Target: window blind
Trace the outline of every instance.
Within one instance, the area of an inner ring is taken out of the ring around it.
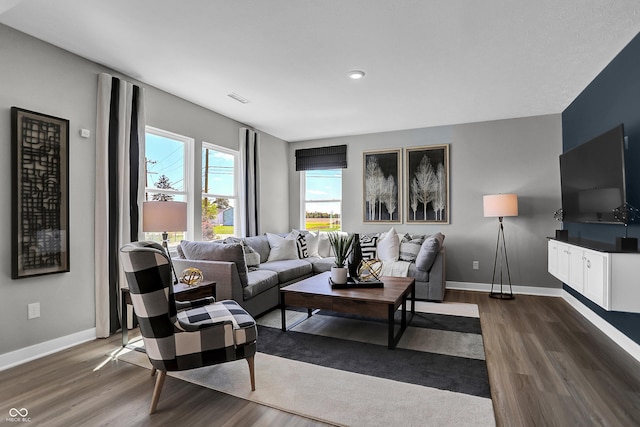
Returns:
[[[347,145],[340,145],[336,146],[321,147],[305,149],[300,149],[295,151],[296,163],[296,171],[313,170],[321,170],[343,168],[347,168]]]

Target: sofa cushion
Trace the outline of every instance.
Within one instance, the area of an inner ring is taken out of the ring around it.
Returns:
[[[293,230],[286,238],[295,240],[298,257],[300,259],[308,258],[309,256],[308,250],[307,246],[306,235],[297,230]]]
[[[247,277],[248,271],[245,260],[245,256],[242,244],[233,243],[228,244],[200,241],[190,241],[182,240],[180,244],[186,259],[199,260],[221,261],[234,262],[236,266],[242,287],[248,286],[248,279]]]
[[[418,282],[429,282],[429,280],[430,272],[418,269],[415,263],[411,263],[409,266],[408,277],[412,277],[413,278]]]
[[[378,235],[361,235],[360,239],[360,243],[362,254],[362,260],[371,260],[377,258],[377,253],[376,246],[377,248]]]
[[[244,239],[236,237],[228,237],[223,240],[223,243],[227,244],[234,243],[242,244],[245,255],[245,262],[249,271],[255,270],[259,267],[260,261],[260,256],[251,246],[247,245]]]
[[[278,277],[279,283],[285,283],[305,276],[312,273],[312,264],[304,260],[295,259],[293,260],[288,260],[272,261],[260,264],[260,270],[269,270],[277,273]]]
[[[435,234],[427,237],[423,243],[415,261],[417,268],[423,271],[429,271],[434,263],[435,259],[443,244],[445,236],[439,232]]]
[[[304,233],[307,246],[308,257],[319,257],[318,251],[319,239],[319,233],[314,233],[309,231]]]
[[[260,262],[267,262],[270,252],[270,248],[268,238],[265,234],[258,236],[246,237],[243,239],[245,243],[256,251],[260,256]]]
[[[270,262],[284,260],[291,260],[298,259],[298,255],[296,242],[292,237],[291,239],[282,237],[271,233],[267,233],[268,242],[271,248],[267,262]]]
[[[416,235],[412,236],[408,233],[404,235],[400,244],[400,250],[399,259],[403,261],[414,262],[416,259],[421,247],[424,240],[425,236],[421,235]]]
[[[278,285],[278,274],[275,272],[267,270],[256,270],[248,272],[248,286],[243,289],[243,296],[245,300],[250,299],[261,293]]]
[[[393,227],[387,232],[382,234],[378,240],[377,245],[377,258],[384,262],[394,262],[399,260],[400,245],[400,241],[396,231]]]
[[[314,274],[318,274],[324,272],[330,271],[331,267],[335,266],[335,257],[328,257],[324,258],[318,257],[310,257],[305,260],[312,263],[313,271]]]

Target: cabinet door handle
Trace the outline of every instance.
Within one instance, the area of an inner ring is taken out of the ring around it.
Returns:
[[[591,268],[591,264],[590,260],[587,260],[587,268]]]

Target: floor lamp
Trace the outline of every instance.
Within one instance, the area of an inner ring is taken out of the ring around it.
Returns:
[[[506,244],[504,236],[503,217],[508,216],[518,216],[518,203],[516,194],[498,194],[496,195],[486,195],[483,197],[484,217],[498,217],[499,223],[498,236],[497,241],[490,297],[501,299],[515,299],[512,289],[510,273],[508,261]],[[509,287],[509,293],[503,292],[503,261],[506,269]],[[499,262],[500,292],[494,292],[494,285],[496,281],[496,269]]]
[[[178,282],[177,276],[171,260],[168,245],[168,232],[186,231],[187,227],[187,202],[165,201],[149,201],[143,203],[143,232],[162,232],[162,244],[166,252],[169,259],[169,263],[174,277],[174,284]]]

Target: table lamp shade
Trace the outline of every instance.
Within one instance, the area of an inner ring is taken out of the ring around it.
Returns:
[[[143,232],[172,232],[185,231],[187,228],[187,203],[183,202],[169,201],[151,201],[143,203]]]
[[[494,195],[487,195],[483,196],[484,217],[497,217],[518,216],[518,202],[516,194],[498,194]]]

